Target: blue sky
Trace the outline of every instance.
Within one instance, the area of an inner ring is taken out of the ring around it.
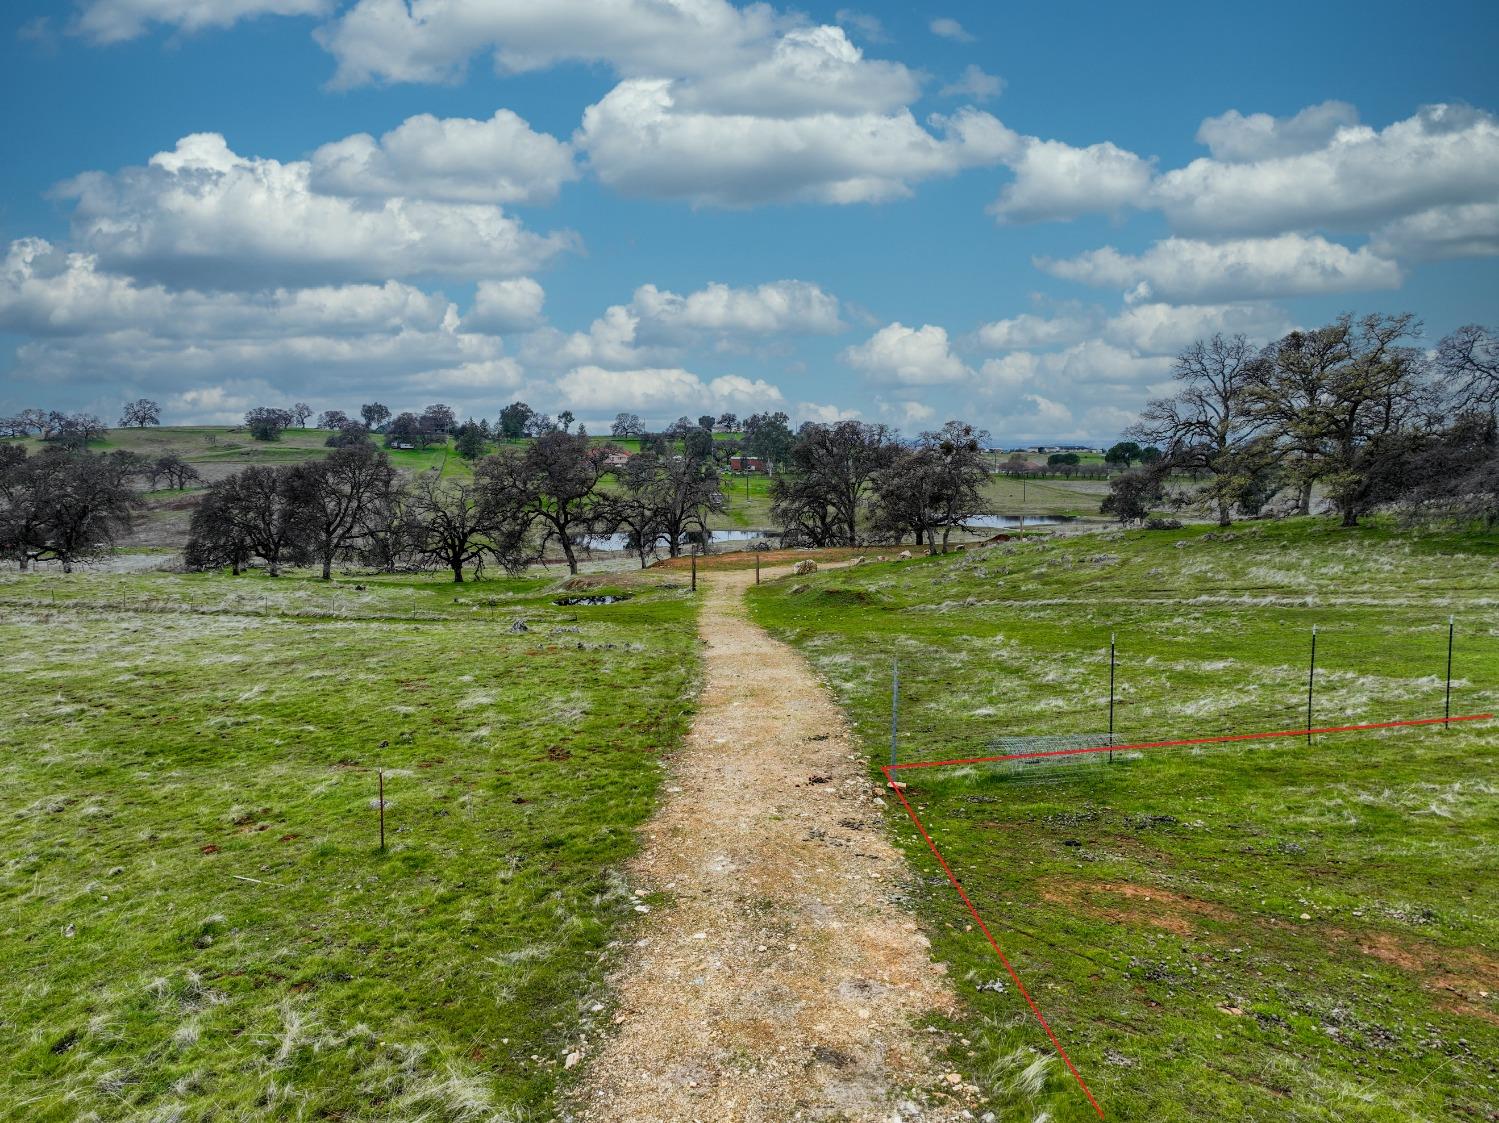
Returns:
[[[490,418],[515,397],[602,426],[621,409],[663,422],[682,414],[781,408],[798,420],[856,416],[916,431],[962,415],[1007,441],[1112,439],[1144,400],[1166,388],[1173,354],[1197,335],[1242,331],[1260,342],[1346,311],[1416,311],[1432,341],[1461,324],[1499,322],[1499,82],[1493,65],[1499,22],[1493,3],[1267,3],[1248,11],[1198,3],[740,6],[705,0],[84,0],[72,5],[15,0],[0,19],[0,253],[0,414],[29,406],[92,409],[108,418],[139,394],[162,400],[168,421],[229,422],[250,406],[305,400],[318,409],[442,402]]]

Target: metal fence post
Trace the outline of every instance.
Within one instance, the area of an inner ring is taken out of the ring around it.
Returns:
[[[1454,643],[1455,617],[1449,614],[1449,632],[1447,650],[1446,681],[1445,690],[1444,721],[1444,729],[1450,729],[1450,721],[1452,682],[1453,648]]]
[[[900,682],[898,656],[892,660],[892,689],[891,722],[890,763],[892,768],[896,766],[898,759],[898,720],[899,690]]]
[[[1112,748],[1114,740],[1115,724],[1115,690],[1116,668],[1116,654],[1115,633],[1111,632],[1110,645],[1109,690],[1109,722],[1108,729],[1110,749],[1108,755],[1108,761],[1112,763],[1113,755]]]
[[[1314,624],[1312,631],[1307,697],[1307,742],[1309,746],[1312,741],[1313,703],[1317,639],[1317,626]]]
[[[759,551],[756,551],[755,556],[755,582],[757,586],[761,583],[761,560]]]
[[[697,556],[695,552],[690,555],[691,561],[691,589],[695,592],[697,588]]]

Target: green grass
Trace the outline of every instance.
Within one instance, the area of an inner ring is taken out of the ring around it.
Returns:
[[[552,579],[487,581],[459,586],[415,578],[339,583],[212,575],[24,576],[0,576],[0,792],[0,961],[7,984],[0,992],[0,1120],[495,1120],[551,1118],[566,1053],[608,1022],[602,975],[606,946],[636,906],[618,872],[657,788],[659,756],[677,744],[688,718],[697,675],[692,602],[675,588],[633,585],[634,599],[606,607],[555,608]],[[388,849],[377,850],[376,768],[386,770]]]
[[[996,514],[1023,515],[1099,516],[1099,503],[1108,493],[1108,482],[1099,480],[1064,480],[1060,479],[1023,480],[1000,475],[991,477],[982,494]]]
[[[1051,771],[1052,782],[1026,782],[994,766],[907,772],[913,802],[1111,1119],[1396,1121],[1483,1118],[1499,1098],[1499,898],[1492,890],[1499,845],[1499,728],[1489,725],[1349,735],[1155,753]],[[1499,542],[1475,536],[1402,534],[1385,525],[1344,532],[1322,522],[1300,520],[1211,530],[1094,535],[1067,541],[1014,543],[953,557],[881,565],[760,587],[752,601],[759,620],[801,646],[848,706],[873,762],[887,754],[890,656],[901,656],[903,753],[907,759],[983,755],[997,735],[1103,731],[1107,727],[1108,634],[1119,635],[1119,730],[1124,738],[1151,740],[1292,727],[1303,724],[1310,626],[1319,626],[1317,723],[1337,724],[1442,714],[1447,614],[1458,616],[1455,712],[1499,709]],[[915,907],[967,1003],[953,1064],[979,1077],[999,1118],[1095,1118],[993,955],[897,805],[891,822],[919,875]]]

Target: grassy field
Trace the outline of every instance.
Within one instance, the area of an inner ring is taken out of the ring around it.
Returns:
[[[910,797],[1109,1117],[1124,1120],[1457,1120],[1490,1118],[1499,1097],[1499,900],[1493,880],[1499,854],[1499,725],[1493,723],[1157,752],[1047,770],[980,767],[907,771]],[[1303,725],[1310,628],[1319,626],[1316,723],[1339,724],[1442,714],[1448,613],[1458,618],[1454,712],[1499,709],[1499,541],[1475,537],[1403,535],[1383,526],[1343,532],[1323,522],[1303,520],[1212,530],[1090,535],[1062,541],[1014,543],[945,558],[876,565],[762,586],[752,601],[759,620],[801,646],[845,702],[875,763],[888,754],[890,656],[901,656],[903,758],[985,755],[997,735],[1106,731],[1109,634],[1119,636],[1117,729],[1125,740],[1205,736]],[[1000,1119],[1086,1120],[1095,1116],[897,804],[891,819],[919,875],[915,907],[968,1004],[954,1065],[980,1078]]]
[[[690,712],[697,670],[692,604],[681,581],[630,586],[635,598],[608,606],[557,607],[552,579],[485,581],[460,587],[416,578],[323,584],[294,577],[25,575],[0,574],[0,791],[0,968],[1,1119],[9,1121],[286,1119],[471,1121],[551,1118],[566,1058],[611,1018],[602,981],[606,944],[637,906],[617,872],[657,788],[658,758],[679,740]],[[385,770],[387,849],[378,850],[377,768]]]

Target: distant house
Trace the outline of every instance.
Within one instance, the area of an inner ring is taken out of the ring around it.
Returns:
[[[605,457],[603,463],[606,468],[613,469],[620,469],[625,467],[634,454],[628,451],[621,449],[613,451]]]
[[[762,473],[766,471],[766,467],[762,458],[749,456],[732,455],[729,459],[729,465],[732,472],[758,472]]]
[[[389,447],[394,450],[413,450],[415,446],[409,443],[401,441],[396,441],[391,443]]]

